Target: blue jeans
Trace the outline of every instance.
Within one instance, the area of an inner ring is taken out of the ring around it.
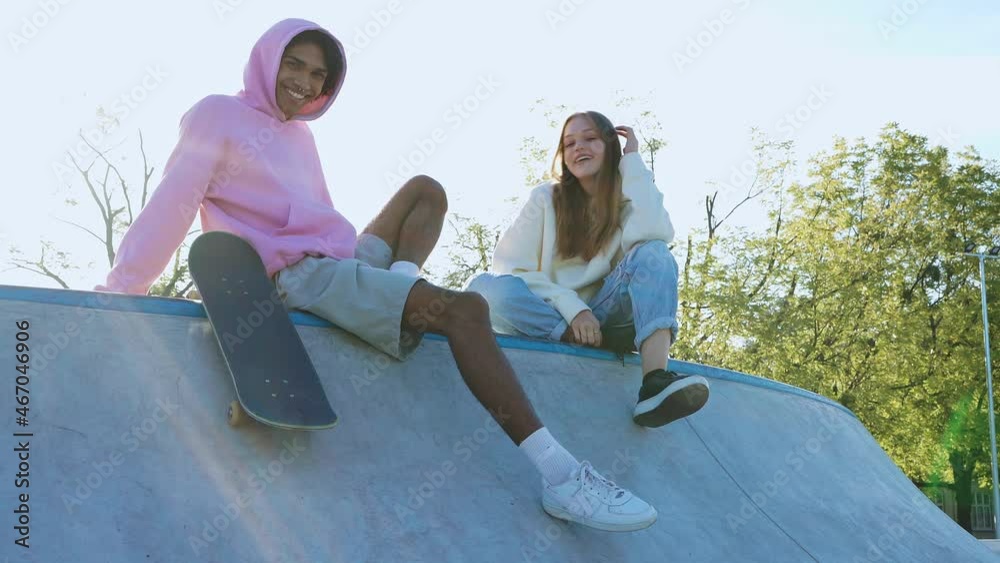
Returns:
[[[612,330],[635,329],[635,350],[640,349],[642,342],[657,330],[670,329],[675,340],[678,327],[676,315],[678,306],[678,266],[665,241],[655,240],[635,245],[606,277],[600,290],[587,303],[604,331]],[[558,311],[531,291],[523,280],[516,276],[485,273],[475,277],[466,289],[483,295],[489,304],[491,320],[494,330],[499,333],[554,340],[559,341],[569,325]]]

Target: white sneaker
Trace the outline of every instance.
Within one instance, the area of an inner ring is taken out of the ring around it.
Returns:
[[[620,532],[633,531],[647,528],[655,522],[658,514],[653,507],[641,499],[602,476],[587,461],[583,461],[569,480],[559,485],[549,485],[543,480],[543,509],[550,515],[559,519],[576,522],[595,529]]]

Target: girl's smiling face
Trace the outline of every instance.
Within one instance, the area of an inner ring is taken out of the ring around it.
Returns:
[[[576,116],[569,121],[564,130],[562,141],[563,145],[563,160],[571,173],[580,180],[596,176],[601,169],[603,163],[606,146],[599,131],[593,122],[585,116]]]

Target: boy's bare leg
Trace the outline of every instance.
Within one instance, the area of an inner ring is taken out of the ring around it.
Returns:
[[[398,261],[409,261],[421,268],[436,244],[440,235],[447,209],[447,198],[442,185],[429,176],[419,175],[407,181],[363,231],[377,236],[386,242],[392,250],[394,259]]]
[[[498,345],[490,324],[488,304],[481,295],[467,292],[456,292],[437,287],[424,281],[419,281],[412,289],[404,309],[403,322],[410,330],[435,332],[446,336],[458,368],[467,386],[479,402],[486,408],[515,444],[519,444],[542,426],[513,369]]]
[[[542,425],[507,359],[498,346],[490,325],[488,304],[483,296],[475,293],[451,291],[439,288],[421,280],[414,285],[405,304],[403,324],[412,330],[431,330],[446,335],[459,370],[468,388],[541,473],[543,480],[542,508],[552,516],[608,531],[631,531],[649,527],[657,518],[656,510],[646,502],[600,476],[588,463],[582,464],[560,444]]]

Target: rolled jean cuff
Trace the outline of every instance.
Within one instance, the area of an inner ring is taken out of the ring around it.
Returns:
[[[640,331],[637,331],[635,342],[636,350],[641,350],[641,346],[642,342],[658,330],[665,329],[670,329],[672,334],[671,343],[676,342],[679,326],[676,318],[664,317],[653,320],[644,324]]]
[[[563,318],[556,326],[550,334],[549,336],[551,340],[556,341],[561,341],[563,335],[566,331],[569,325]]]

